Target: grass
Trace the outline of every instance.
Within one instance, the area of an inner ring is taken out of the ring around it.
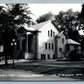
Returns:
[[[18,70],[30,71],[36,74],[52,75],[60,76],[61,77],[65,77],[79,79],[84,79],[84,68],[82,67],[72,67],[72,65],[82,65],[84,64],[84,62],[81,63],[83,64],[79,63],[81,64],[78,64],[78,61],[77,64],[75,62],[71,63],[72,62],[68,63],[64,63],[65,64],[64,65],[68,65],[67,66],[63,66],[63,65],[63,63],[57,62],[58,63],[52,62],[53,63],[48,62],[50,63],[46,62],[27,62],[29,63],[25,62],[20,62],[22,63],[15,63],[15,68],[13,69]],[[12,69],[12,64],[8,64],[10,65],[5,66],[7,65],[0,65],[0,69],[10,69],[8,70]],[[50,64],[55,65],[60,65],[58,66],[49,66]],[[63,67],[59,66],[62,65]],[[71,67],[66,67],[69,66]]]

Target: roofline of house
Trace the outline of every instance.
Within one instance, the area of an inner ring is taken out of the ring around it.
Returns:
[[[52,24],[56,27],[54,28],[58,28],[56,29],[60,32],[62,31],[59,29],[55,23],[55,20],[50,21],[52,22]]]

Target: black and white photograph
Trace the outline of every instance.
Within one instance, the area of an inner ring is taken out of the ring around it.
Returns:
[[[51,3],[53,4],[45,3],[46,4],[40,3],[3,3],[5,4],[0,4],[0,81],[84,81],[84,4],[82,3]]]

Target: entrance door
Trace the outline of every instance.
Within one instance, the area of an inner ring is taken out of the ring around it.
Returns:
[[[41,54],[41,58],[42,60],[46,59],[46,55],[45,54]]]

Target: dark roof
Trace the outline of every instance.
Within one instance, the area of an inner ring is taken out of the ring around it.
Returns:
[[[56,21],[54,19],[52,22],[56,29],[60,32],[61,32],[61,29],[57,27],[59,26],[56,25]]]

